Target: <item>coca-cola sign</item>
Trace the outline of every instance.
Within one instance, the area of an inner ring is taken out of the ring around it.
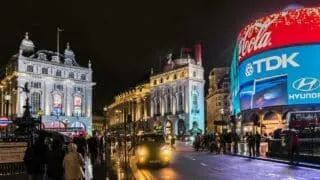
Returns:
[[[238,41],[239,51],[238,57],[239,63],[254,54],[265,51],[271,49],[287,46],[305,44],[316,43],[320,43],[320,7],[315,8],[305,8],[294,10],[285,11],[267,16],[257,20],[254,22],[248,25],[240,32]]]

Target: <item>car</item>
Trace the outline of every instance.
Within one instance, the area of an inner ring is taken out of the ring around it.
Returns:
[[[168,166],[170,163],[173,153],[173,148],[167,143],[166,142],[164,135],[160,134],[145,134],[138,136],[136,149],[135,147],[136,163],[138,168],[144,165],[155,164],[160,164],[163,166]]]

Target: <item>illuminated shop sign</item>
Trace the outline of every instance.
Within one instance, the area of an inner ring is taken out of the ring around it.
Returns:
[[[239,42],[238,61],[241,62],[247,58],[255,54],[269,50],[277,48],[290,46],[295,45],[318,43],[320,42],[320,7],[315,8],[305,8],[285,11],[273,14],[259,19],[248,25],[242,29],[239,35]]]
[[[313,45],[305,45],[276,49],[265,52],[252,56],[239,64],[239,91],[238,95],[240,99],[240,108],[241,110],[271,106],[289,105],[308,104],[320,104],[320,75],[319,71],[320,63],[320,44],[315,44]]]

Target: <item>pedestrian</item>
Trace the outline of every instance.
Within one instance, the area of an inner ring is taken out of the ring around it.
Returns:
[[[88,139],[88,143],[89,151],[91,162],[93,166],[95,165],[99,162],[98,157],[99,149],[98,151],[99,147],[99,143],[98,143],[99,141],[95,134],[94,136],[93,136]]]
[[[255,138],[251,132],[248,134],[247,140],[248,142],[249,155],[250,157],[255,156]]]
[[[63,176],[63,166],[62,166],[65,153],[62,148],[62,142],[58,141],[59,140],[55,140],[53,141],[52,150],[48,152],[48,158],[47,156],[48,162],[48,168],[47,173],[49,180],[62,180]]]
[[[290,161],[292,163],[296,162],[298,165],[299,161],[298,162],[299,155],[299,145],[300,147],[299,141],[299,137],[297,133],[293,132],[291,132],[291,149],[290,156],[291,154]]]
[[[74,142],[77,146],[77,152],[78,152],[83,156],[81,157],[85,157],[87,152],[87,143],[85,138],[83,134],[82,134],[74,140]]]
[[[255,144],[256,156],[260,156],[260,149],[261,135],[257,132],[255,135]]]
[[[238,152],[238,147],[239,137],[235,131],[232,135],[233,147],[233,153],[237,154]]]
[[[34,150],[32,155],[33,157],[33,170],[32,179],[36,180],[40,180],[44,179],[45,171],[45,166],[47,162],[47,158],[48,148],[46,144],[45,143],[45,138],[43,134],[40,134],[34,146]]]
[[[34,169],[35,168],[34,165],[35,165],[34,162],[34,146],[30,141],[29,146],[26,150],[24,156],[24,165],[25,165],[28,176],[28,180],[32,180],[33,179]]]
[[[226,143],[225,139],[226,141],[225,137],[225,133],[224,133],[220,135],[220,149],[222,149],[222,153],[225,154],[226,154]]]
[[[75,144],[74,143],[70,143],[68,146],[68,152],[65,156],[63,162],[64,172],[65,172],[64,176],[65,180],[80,180],[84,179],[85,175],[83,171],[83,167],[85,166],[85,163],[83,158],[80,153],[77,152],[77,148]]]

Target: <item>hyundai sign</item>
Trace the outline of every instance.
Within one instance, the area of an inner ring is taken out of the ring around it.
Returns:
[[[320,104],[320,20],[320,8],[303,8],[301,9],[291,10],[285,11],[267,16],[255,21],[247,26],[240,32],[233,57],[231,71],[231,81],[232,97],[233,113],[236,114],[243,110],[267,107],[272,106],[295,105],[306,104]]]

